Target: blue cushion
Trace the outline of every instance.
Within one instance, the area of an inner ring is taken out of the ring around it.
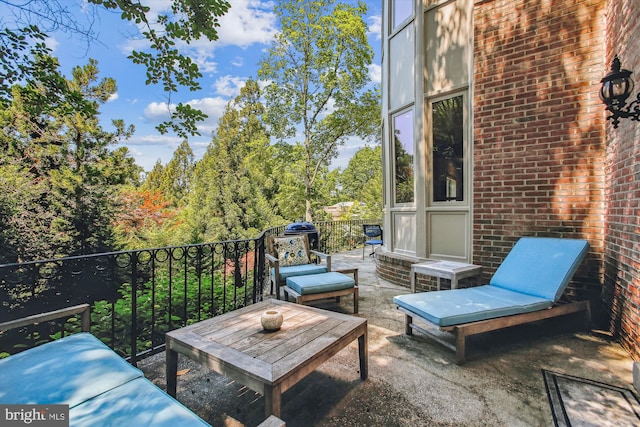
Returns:
[[[514,246],[493,276],[489,284],[498,287],[554,301],[558,301],[573,275],[588,251],[589,245],[585,240],[550,238],[522,237]]]
[[[394,303],[439,326],[448,326],[499,317],[536,311],[552,307],[553,301],[488,285],[478,287],[428,292],[401,295],[393,298]]]
[[[312,263],[308,264],[293,266],[280,267],[279,272],[281,281],[283,281],[289,277],[304,275],[311,275],[323,273],[327,273],[327,267],[322,265]],[[274,269],[272,269],[272,276],[276,275]]]
[[[382,245],[383,241],[382,240],[378,240],[372,239],[374,240],[369,240],[365,241],[365,245]]]
[[[70,427],[119,426],[179,427],[204,426],[210,426],[177,401],[161,390],[145,378],[138,378],[76,406],[70,410]]]
[[[89,333],[78,333],[22,352],[0,360],[0,402],[4,404],[66,404],[73,407],[99,394],[110,390],[136,378],[142,377],[143,373],[120,357],[99,340]]]
[[[307,294],[311,294],[327,292],[351,288],[355,286],[355,280],[347,275],[337,272],[327,272],[327,273],[304,276],[298,276],[287,278],[286,282],[287,286],[302,295]]]

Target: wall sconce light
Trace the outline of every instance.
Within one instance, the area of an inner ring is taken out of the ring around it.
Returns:
[[[635,99],[627,106],[626,101],[631,94],[634,87],[634,83],[630,76],[632,72],[625,69],[621,69],[621,64],[617,54],[612,62],[610,72],[601,80],[602,86],[599,93],[601,99],[606,106],[606,110],[610,111],[611,115],[606,118],[612,121],[614,128],[617,128],[621,118],[630,118],[636,121],[640,121],[640,92]]]

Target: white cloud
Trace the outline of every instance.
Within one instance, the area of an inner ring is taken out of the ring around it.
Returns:
[[[221,97],[208,97],[199,99],[193,99],[185,103],[201,111],[209,117],[198,124],[198,129],[202,134],[207,135],[217,127],[220,118],[229,100]],[[168,105],[166,102],[152,102],[145,107],[144,112],[144,120],[151,122],[158,122],[170,119],[170,112],[175,110],[175,104]]]
[[[107,100],[107,102],[111,102],[116,101],[119,97],[118,92],[111,94]]]
[[[375,35],[375,40],[381,40],[382,25],[382,20],[381,15],[375,15],[368,18],[369,23],[368,26],[368,30],[370,35]]]
[[[127,140],[125,145],[130,146],[130,145],[139,146],[145,146],[149,145],[154,146],[164,146],[173,148],[177,148],[183,139],[177,136],[154,134],[146,134],[148,135],[136,136],[135,135]]]
[[[169,106],[166,102],[152,102],[145,107],[144,112],[144,118],[150,121],[157,122],[168,120],[172,111],[174,111],[175,107],[173,104]]]
[[[270,42],[277,31],[277,15],[273,12],[273,2],[262,2],[254,0],[234,0],[230,3],[232,5],[227,14],[220,18],[220,26],[218,30],[219,41],[215,42],[224,45],[230,45],[239,46],[245,48],[252,44],[257,43],[265,44]]]
[[[51,49],[53,53],[55,53],[60,43],[54,38],[52,37],[47,37],[44,41],[45,45],[50,49]]]
[[[381,82],[381,66],[377,64],[370,64],[369,67],[369,77],[373,83],[378,84],[382,83]]]
[[[217,94],[224,96],[230,97],[234,97],[240,94],[240,89],[245,85],[247,78],[235,76],[227,75],[217,79],[214,83],[213,86]]]
[[[242,67],[244,64],[244,58],[240,56],[236,56],[232,59],[231,63],[233,66],[238,67]]]
[[[203,135],[207,135],[217,128],[219,120],[223,113],[229,100],[221,97],[207,97],[209,98],[195,99],[187,102],[187,104],[202,111],[203,113],[207,114],[208,118],[198,124],[198,129]]]

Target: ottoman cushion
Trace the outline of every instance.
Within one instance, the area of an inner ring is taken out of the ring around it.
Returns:
[[[288,287],[301,295],[321,293],[351,288],[355,286],[355,280],[347,275],[337,272],[329,272],[325,273],[302,276],[296,276],[287,278],[286,283]]]

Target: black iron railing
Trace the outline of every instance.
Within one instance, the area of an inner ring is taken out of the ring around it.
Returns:
[[[265,265],[265,237],[284,234],[285,225],[264,231],[258,238],[200,244],[106,253],[13,264],[0,265],[0,322],[83,303],[91,304],[92,332],[112,348],[135,364],[139,357],[163,350],[165,332],[251,304],[262,300],[268,277],[268,269]],[[344,221],[319,222],[314,224],[319,234],[319,251],[334,253],[356,248],[363,243],[362,224],[376,221],[351,220]],[[0,353],[13,353],[30,346],[79,330],[79,325],[71,322],[55,325],[42,325],[0,333]]]

